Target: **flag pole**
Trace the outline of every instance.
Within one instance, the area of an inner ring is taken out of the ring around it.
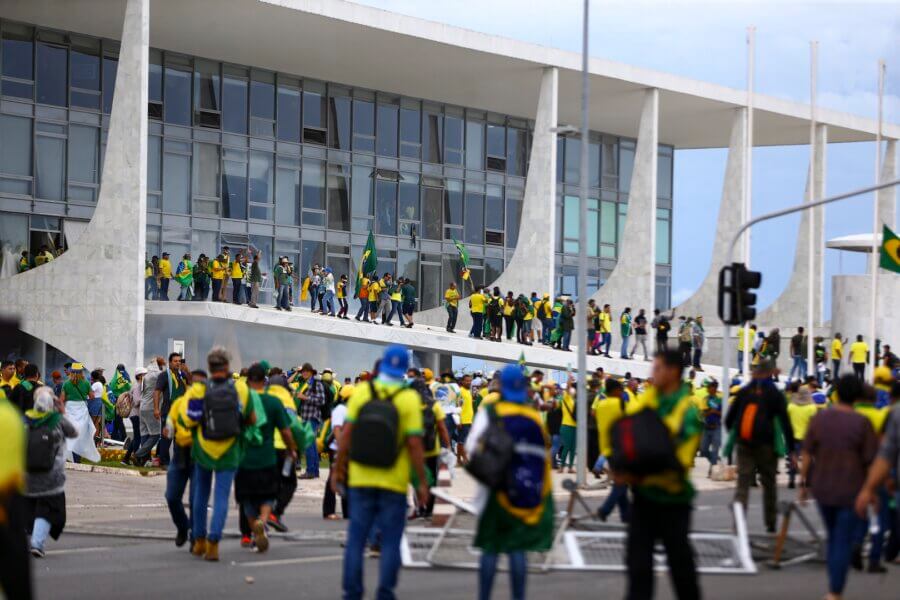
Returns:
[[[879,258],[880,248],[878,237],[881,227],[879,211],[879,195],[876,191],[873,198],[873,221],[871,267],[871,310],[869,328],[869,338],[871,345],[871,364],[873,375],[877,364],[876,331],[876,317],[878,305],[877,297],[878,293]],[[876,139],[875,182],[877,186],[881,181],[883,102],[885,71],[886,67],[884,59],[878,61],[877,98],[877,122]]]
[[[746,222],[750,220],[752,213],[752,162],[754,123],[754,86],[755,64],[755,26],[751,25],[747,29],[747,96],[746,100],[747,108],[745,138],[746,142],[744,164],[743,208],[742,221]],[[745,348],[742,354],[742,364],[738,366],[738,370],[745,374],[749,373],[749,365],[751,350],[749,342],[749,331],[750,321],[743,323],[743,344]],[[751,265],[751,244],[750,233],[748,230],[743,240],[743,260],[749,269]],[[730,379],[721,382],[726,394],[730,389]]]

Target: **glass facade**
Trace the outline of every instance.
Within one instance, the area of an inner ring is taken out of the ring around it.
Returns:
[[[440,305],[443,288],[460,278],[454,239],[466,243],[474,283],[489,283],[504,269],[517,242],[533,124],[526,119],[357,88],[151,48],[149,76],[148,199],[147,254],[192,252],[214,254],[223,245],[257,248],[264,253],[263,263],[270,266],[276,256],[287,255],[304,270],[311,264],[326,262],[340,271],[354,272],[369,230],[375,232],[380,271],[400,269],[418,286],[421,310]],[[118,43],[3,21],[0,27],[0,217],[7,231],[15,213],[56,216],[62,232],[66,219],[89,220],[96,202],[117,66]],[[589,254],[596,263],[591,280],[595,288],[614,265],[620,221],[628,192],[620,189],[629,141],[592,132]],[[577,197],[577,140],[560,139],[560,171],[558,273],[565,282],[572,251],[577,252],[568,197]],[[671,185],[661,186],[659,224],[671,224]],[[658,260],[667,265],[669,252],[658,251]],[[671,179],[671,149],[660,147],[668,155],[667,167]]]

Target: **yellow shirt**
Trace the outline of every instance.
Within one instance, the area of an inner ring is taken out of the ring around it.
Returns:
[[[169,431],[169,438],[174,440],[175,444],[180,447],[188,447],[192,445],[192,432],[181,423],[178,418],[182,405],[189,393],[193,397],[199,397],[205,394],[205,386],[199,382],[194,384],[181,396],[176,399],[172,404],[166,420],[166,426]],[[194,390],[194,386],[199,386],[199,392]]]
[[[515,304],[509,304],[504,301],[502,311],[503,316],[509,316],[513,315],[515,308]]]
[[[566,426],[576,427],[577,425],[574,415],[576,409],[575,405],[575,401],[568,392],[564,392],[562,403],[562,420],[561,425]]]
[[[889,411],[888,407],[876,408],[871,403],[863,403],[862,402],[854,404],[854,410],[858,413],[866,417],[870,422],[876,434],[879,435],[883,432],[885,422]]]
[[[599,333],[611,333],[611,319],[610,314],[602,310],[599,315]]]
[[[615,397],[610,397],[602,399],[598,397],[594,402],[592,407],[597,425],[598,442],[601,455],[609,457],[612,453],[612,447],[609,433],[611,425],[614,423],[626,413],[623,409],[624,399],[620,399]]]
[[[390,297],[392,301],[400,302],[402,299],[402,294],[400,290],[400,286],[395,286],[394,291],[392,292]]]
[[[834,360],[839,360],[843,358],[843,345],[840,339],[833,339],[831,347],[831,358]]]
[[[336,297],[340,299],[345,298],[345,289],[346,285],[343,281],[338,281],[336,285]]]
[[[470,301],[471,313],[476,314],[480,313],[484,313],[485,302],[486,300],[484,295],[479,293],[475,293],[470,297]]]
[[[8,401],[4,392],[0,389],[0,494],[5,495],[20,491],[24,488],[26,457],[26,437],[21,414],[15,406]]]
[[[237,261],[233,261],[231,268],[231,275],[230,275],[232,279],[241,279],[243,276],[243,269],[241,263]]]
[[[276,385],[267,388],[267,394],[279,399],[288,413],[291,422],[296,414],[296,405],[290,392],[282,386]],[[284,442],[279,429],[275,428],[273,437],[274,447],[278,450],[283,450],[287,448]]]
[[[804,440],[810,421],[819,412],[819,406],[814,403],[804,404],[806,405],[797,404],[792,402],[788,404],[787,409],[788,415],[795,439],[799,441]]]
[[[458,302],[460,298],[460,294],[458,290],[454,289],[448,289],[445,293],[444,297],[447,304],[454,307],[458,307]]]
[[[378,300],[378,296],[382,288],[378,280],[372,280],[368,287],[368,296],[369,300],[374,302]]]
[[[435,426],[436,432],[434,448],[425,450],[424,456],[428,458],[439,456],[441,449],[441,443],[440,436],[437,431],[437,424],[443,422],[447,416],[439,403],[435,401],[432,406],[435,418]],[[437,478],[437,473],[432,474]]]
[[[753,348],[755,341],[756,331],[752,329],[745,330],[742,326],[737,331],[738,341],[738,349],[746,352]]]
[[[172,269],[170,261],[167,259],[160,259],[158,262],[158,269],[160,276],[165,279],[170,279],[172,275]]]
[[[216,280],[220,280],[224,279],[225,274],[226,270],[226,265],[224,260],[221,262],[216,259],[212,260],[211,275],[212,279]]]
[[[472,394],[470,389],[460,388],[459,396],[461,400],[460,425],[472,425],[474,414],[474,407]]]
[[[867,362],[867,354],[869,350],[866,342],[853,342],[850,348],[851,360],[852,363],[863,363]]]
[[[148,265],[148,266],[145,267],[145,277],[148,277],[146,278],[152,277],[153,273],[153,271],[152,267]]]
[[[0,375],[0,387],[4,387],[8,386],[10,390],[13,390],[21,381],[16,374],[12,374],[14,375],[8,380],[3,379]]]
[[[350,487],[365,488],[377,488],[405,495],[410,482],[411,462],[405,441],[408,437],[422,435],[422,414],[420,396],[414,391],[407,388],[396,393],[392,400],[398,412],[398,444],[400,448],[398,458],[390,468],[379,468],[361,464],[351,460],[349,464],[348,482]],[[371,389],[369,385],[357,386],[348,403],[346,422],[351,423],[355,422],[363,405],[371,399]],[[377,391],[385,397],[390,393],[387,386],[377,380],[373,383]]]

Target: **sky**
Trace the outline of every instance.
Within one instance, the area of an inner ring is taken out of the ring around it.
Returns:
[[[687,2],[591,0],[590,47],[591,55],[745,90],[746,86],[746,26],[756,26],[756,92],[808,103],[809,99],[809,41],[819,42],[818,105],[874,118],[877,112],[877,60],[885,59],[887,68],[883,116],[886,122],[900,123],[900,2],[801,2],[782,0]],[[464,28],[580,53],[582,2],[580,0],[354,0],[359,3]],[[709,268],[727,153],[725,149],[677,151],[675,159],[672,303],[685,299],[701,284]],[[809,154],[808,146],[756,148],[753,155],[753,215],[803,201]],[[780,295],[791,274],[799,215],[758,225],[751,233],[751,265],[764,273],[759,305],[762,309]],[[827,151],[826,195],[873,184],[874,179],[875,143],[830,144]],[[862,196],[827,207],[825,239],[872,231],[872,196]],[[830,318],[830,276],[839,273],[862,273],[865,269],[864,255],[826,250],[825,317]]]

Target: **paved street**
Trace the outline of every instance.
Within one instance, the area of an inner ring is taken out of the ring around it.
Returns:
[[[323,521],[319,516],[321,482],[301,482],[301,489],[286,518],[295,540],[274,539],[269,552],[262,556],[240,548],[237,538],[231,536],[222,543],[222,561],[215,565],[191,558],[184,549],[176,549],[170,539],[173,534],[162,499],[164,477],[134,477],[69,471],[69,528],[58,543],[50,543],[47,559],[34,563],[36,587],[40,599],[125,597],[134,598],[244,598],[249,596],[272,598],[333,598],[339,595],[342,556],[341,535],[344,524]],[[774,571],[762,565],[757,576],[706,576],[701,579],[706,598],[820,598],[825,588],[824,565],[807,564]],[[529,578],[529,596],[536,598],[621,598],[624,592],[624,576],[616,573],[578,572],[537,573]],[[477,592],[475,571],[433,570],[403,570],[398,595],[402,598],[474,598]],[[851,574],[846,598],[897,599],[900,588],[900,567],[893,566],[886,576]],[[726,529],[731,523],[726,505],[731,492],[721,489],[702,492],[698,498],[695,528]],[[751,533],[762,531],[757,493],[748,518]],[[377,577],[377,561],[367,561],[367,590],[374,590]],[[672,598],[667,579],[661,574],[658,598]],[[501,574],[496,598],[509,597],[505,579]],[[237,525],[234,513],[227,523],[232,532]],[[118,535],[96,535],[102,531]]]

